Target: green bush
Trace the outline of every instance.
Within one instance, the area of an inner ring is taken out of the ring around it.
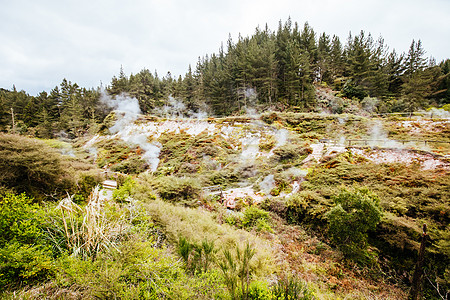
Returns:
[[[329,222],[329,232],[332,240],[341,250],[346,256],[358,260],[363,259],[368,256],[367,247],[368,231],[376,229],[376,225],[381,221],[382,213],[378,197],[366,189],[360,189],[353,192],[344,190],[334,199],[336,204],[326,215]]]
[[[133,189],[134,189],[136,185],[136,181],[131,177],[126,177],[124,183],[117,189],[113,191],[113,199],[117,201],[122,202],[126,200],[132,195]]]
[[[25,192],[38,200],[51,192],[64,189],[66,183],[63,178],[66,173],[62,164],[61,155],[40,140],[28,138],[21,136],[9,134],[0,134],[0,184],[10,188],[14,188],[18,193]]]
[[[261,281],[254,281],[250,283],[249,292],[248,291],[247,299],[258,300],[266,300],[274,299],[269,286],[267,282]]]
[[[98,174],[85,172],[81,174],[80,178],[77,183],[77,191],[74,197],[74,200],[80,200],[75,202],[85,201],[89,196],[94,188],[101,182],[100,177]]]
[[[117,164],[113,165],[111,168],[112,171],[124,173],[129,174],[138,174],[144,171],[148,166],[147,162],[138,157],[133,157],[122,161]]]
[[[269,212],[266,211],[258,208],[259,207],[254,206],[250,206],[245,209],[243,213],[243,217],[242,222],[243,226],[247,228],[255,227],[260,231],[267,231],[271,232],[273,231],[269,223],[268,224],[269,216]]]
[[[159,194],[162,199],[172,202],[179,202],[187,204],[191,204],[196,201],[199,197],[201,193],[201,189],[200,185],[198,181],[192,178],[181,178],[174,176],[166,176],[157,179],[157,183],[156,187]]]
[[[301,155],[303,154],[303,152],[293,145],[288,144],[274,149],[273,154],[274,152],[274,158],[281,162],[284,162],[293,160],[297,158]]]
[[[240,250],[238,245],[235,246],[236,254],[234,255],[227,249],[223,250],[224,260],[217,261],[218,264],[223,275],[224,281],[233,300],[238,298],[239,294],[243,299],[248,299],[250,284],[252,280],[253,270],[250,264],[251,260],[255,254],[255,250],[247,243],[245,249]]]
[[[315,191],[304,190],[293,195],[286,200],[285,207],[285,215],[287,220],[292,223],[297,224],[306,224],[321,225],[325,223],[325,217],[324,215],[329,208],[332,204],[332,202],[325,198]]]
[[[31,204],[32,200],[24,195],[17,195],[9,193],[0,196],[0,287],[17,285],[45,279],[51,274],[52,269],[51,256],[51,252],[45,244],[41,228],[43,224],[43,219],[36,204]]]
[[[58,260],[57,264],[59,272],[56,279],[57,285],[61,290],[71,289],[78,295],[77,299],[215,299],[219,296],[224,299],[224,289],[219,273],[215,271],[202,273],[197,276],[191,276],[186,273],[180,260],[167,247],[155,248],[152,243],[141,238],[135,236],[120,245],[119,251],[103,252],[94,260],[84,260],[71,256],[64,256]]]
[[[10,286],[18,286],[22,284],[29,284],[45,280],[52,275],[54,270],[52,258],[52,254],[48,247],[41,245],[24,244],[16,242],[12,242],[0,248],[0,287]]]
[[[201,244],[190,243],[186,238],[180,236],[177,246],[177,251],[183,260],[187,269],[193,274],[197,274],[207,272],[213,261],[214,261],[217,250],[215,249],[214,242],[210,242],[206,239],[203,240]]]
[[[288,278],[284,278],[280,280],[274,285],[273,285],[271,290],[272,292],[272,299],[300,299],[309,300],[315,299],[314,295],[310,292],[306,284],[295,277],[290,277]]]

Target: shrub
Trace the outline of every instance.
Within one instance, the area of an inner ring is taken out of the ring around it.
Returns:
[[[249,291],[247,296],[248,298],[246,299],[264,300],[268,299],[266,300],[274,299],[269,286],[267,282],[261,281],[254,281],[250,283]]]
[[[288,278],[284,278],[280,280],[274,285],[272,287],[272,299],[305,299],[303,300],[315,299],[314,295],[308,289],[306,284],[295,277],[290,277]]]
[[[251,227],[255,227],[256,225],[257,230],[262,231],[267,231],[271,232],[273,231],[269,223],[268,222],[269,216],[269,212],[266,211],[258,208],[255,206],[250,206],[244,210],[242,222],[243,226],[248,228]]]
[[[16,135],[6,134],[0,134],[0,184],[14,189],[18,192],[25,192],[39,201],[44,195],[59,189],[63,189],[65,184],[63,177],[66,173],[61,162],[61,155],[41,141]]]
[[[89,172],[85,172],[81,174],[80,173],[80,178],[77,183],[77,192],[74,197],[74,199],[83,201],[87,199],[94,188],[101,182],[100,177],[97,173]]]
[[[214,242],[210,242],[206,239],[203,240],[201,244],[190,243],[186,238],[180,237],[178,242],[177,249],[178,253],[184,261],[187,269],[193,274],[207,272],[212,262],[214,261],[217,250],[215,249]]]
[[[191,204],[198,199],[201,193],[201,189],[200,185],[198,181],[192,178],[181,178],[173,176],[166,176],[157,179],[157,190],[161,198],[162,198],[171,202],[181,202],[187,204]]]
[[[367,256],[367,247],[368,231],[376,229],[376,225],[381,221],[382,213],[377,196],[366,189],[361,189],[354,192],[344,190],[334,199],[336,204],[326,215],[329,222],[329,232],[332,240],[341,250],[346,256],[358,260]]]
[[[191,243],[201,243],[205,238],[209,241],[214,241],[217,248],[234,249],[235,245],[246,240],[255,245],[256,253],[252,261],[255,272],[258,276],[265,276],[271,273],[277,267],[274,262],[273,251],[269,243],[264,239],[260,237],[243,230],[237,229],[226,224],[218,224],[214,216],[210,213],[204,210],[183,207],[159,200],[145,202],[144,206],[154,222],[164,228],[165,233],[169,242],[176,243],[180,236],[184,237]],[[223,259],[219,252],[218,259]]]
[[[45,244],[41,228],[43,224],[43,219],[41,215],[38,211],[39,207],[35,204],[31,204],[32,200],[24,195],[17,195],[9,193],[0,196],[0,288],[9,285],[17,285],[21,283],[29,283],[33,281],[46,279],[52,272],[51,253],[49,249]]]
[[[145,171],[148,166],[147,162],[144,160],[140,158],[136,157],[133,157],[122,161],[117,164],[113,165],[111,168],[112,171],[124,173],[129,174],[138,174],[144,171]]]
[[[238,299],[237,297],[239,294],[243,296],[240,298],[246,299],[248,298],[250,283],[252,278],[253,271],[250,265],[250,261],[255,254],[255,250],[251,248],[248,242],[244,250],[240,250],[236,244],[236,254],[234,255],[227,249],[223,251],[223,254],[225,259],[217,262],[222,272],[224,279],[226,285],[231,295],[231,299]]]
[[[16,242],[12,242],[0,248],[0,287],[11,286],[17,286],[23,284],[29,284],[45,280],[52,275],[54,271],[51,252],[48,247],[41,245],[24,244]]]
[[[131,177],[126,177],[124,183],[117,189],[113,191],[113,199],[120,202],[126,201],[132,194],[133,190],[134,189],[136,185],[136,181]]]
[[[113,215],[106,214],[111,208],[103,203],[103,199],[100,195],[99,187],[96,187],[91,194],[85,207],[80,207],[72,201],[72,197],[68,197],[60,201],[53,211],[49,212],[49,223],[47,227],[47,234],[53,245],[55,253],[61,254],[66,252],[75,256],[85,259],[94,259],[102,250],[117,249],[117,239],[124,230],[122,220]]]
[[[326,199],[315,191],[304,190],[295,194],[288,198],[285,204],[286,210],[285,212],[287,221],[296,224],[303,224],[308,223],[312,224],[321,225],[324,221],[324,215],[331,205],[330,201]]]
[[[72,256],[60,258],[58,265],[59,269],[58,284],[62,287],[76,286],[83,292],[80,298],[95,299],[186,299],[195,297],[194,291],[190,290],[189,280],[176,257],[172,255],[165,249],[160,249],[152,247],[151,243],[138,240],[131,240],[122,244],[117,252],[101,253],[98,258],[92,261],[84,261]]]
[[[299,152],[300,152],[298,148],[292,145],[287,144],[278,148],[274,149],[273,154],[274,152],[274,156],[278,161],[282,162],[289,161],[295,159],[299,157]]]

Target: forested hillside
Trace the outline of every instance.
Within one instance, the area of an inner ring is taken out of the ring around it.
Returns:
[[[35,97],[23,91],[1,89],[0,94],[0,127],[1,131],[12,130],[12,116],[15,120],[15,132],[28,132],[43,137],[51,137],[63,131],[69,134],[72,138],[80,135],[103,120],[108,112],[100,100],[104,90],[112,96],[125,93],[138,99],[141,111],[145,114],[167,103],[170,95],[182,101],[190,111],[207,110],[212,115],[225,115],[238,113],[248,108],[289,109],[302,112],[314,111],[319,112],[323,111],[337,113],[344,111],[343,105],[338,103],[319,103],[315,90],[318,85],[332,88],[338,96],[354,100],[358,104],[369,104],[373,112],[379,113],[400,112],[409,112],[432,107],[440,107],[450,103],[450,63],[448,59],[438,63],[433,58],[428,56],[420,40],[412,42],[409,49],[401,53],[391,50],[381,37],[375,38],[369,33],[350,34],[344,42],[339,37],[317,32],[306,23],[302,27],[288,19],[284,24],[280,21],[278,29],[274,30],[257,28],[251,37],[239,37],[237,41],[230,39],[220,47],[219,52],[201,57],[193,69],[190,65],[185,75],[174,79],[170,73],[162,76],[145,69],[136,74],[126,75],[121,67],[119,76],[114,76],[108,86],[91,89],[85,89],[66,79],[48,93],[44,91]]]

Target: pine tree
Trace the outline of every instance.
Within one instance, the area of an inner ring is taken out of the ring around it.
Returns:
[[[450,104],[450,59],[446,59],[439,64],[443,77],[438,89],[439,93],[438,94],[438,104],[441,105]]]
[[[424,56],[426,52],[425,51],[422,46],[421,40],[418,40],[416,43],[414,39],[411,44],[409,49],[408,54],[405,60],[405,74],[407,77],[412,76],[415,72],[423,70],[426,66],[426,59]]]
[[[401,90],[401,86],[403,82],[402,80],[402,76],[404,72],[404,64],[403,62],[404,58],[404,54],[398,56],[394,49],[388,56],[386,62],[385,68],[388,75],[388,81],[387,96],[399,97]]]
[[[317,56],[317,80],[320,82],[325,81],[323,82],[331,83],[333,79],[332,76],[331,63],[332,65],[331,54],[331,44],[330,37],[324,33],[319,37],[318,43]]]
[[[342,44],[338,36],[333,36],[331,43],[330,57],[331,61],[330,71],[332,79],[334,80],[338,78],[343,76],[345,68],[345,61],[343,53],[344,52]]]
[[[402,99],[408,111],[414,111],[421,108],[425,108],[429,103],[428,99],[432,94],[434,88],[433,84],[439,71],[435,68],[426,68],[425,50],[423,48],[420,40],[416,42],[413,40],[410,46],[408,54],[405,60],[405,71],[403,75],[402,94]]]
[[[83,121],[83,107],[81,102],[81,98],[79,86],[75,83],[73,84],[65,79],[64,78],[60,86],[61,86],[61,111],[60,120],[62,128],[68,131],[71,137],[77,137],[81,135],[83,125],[85,125]]]
[[[128,93],[129,91],[129,81],[123,70],[123,69],[122,65],[120,68],[119,77],[113,76],[112,81],[111,79],[111,84],[107,89],[108,93],[112,95],[118,95],[122,93]]]

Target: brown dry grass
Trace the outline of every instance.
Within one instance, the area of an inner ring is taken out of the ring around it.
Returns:
[[[310,236],[301,226],[286,225],[285,221],[273,215],[273,221],[277,223],[273,226],[283,259],[287,262],[288,268],[283,271],[296,274],[302,279],[314,290],[319,299],[405,299],[406,295],[405,291],[398,287],[383,281],[370,279],[365,272],[366,270],[355,267],[344,266],[342,254],[335,250],[315,237]]]

